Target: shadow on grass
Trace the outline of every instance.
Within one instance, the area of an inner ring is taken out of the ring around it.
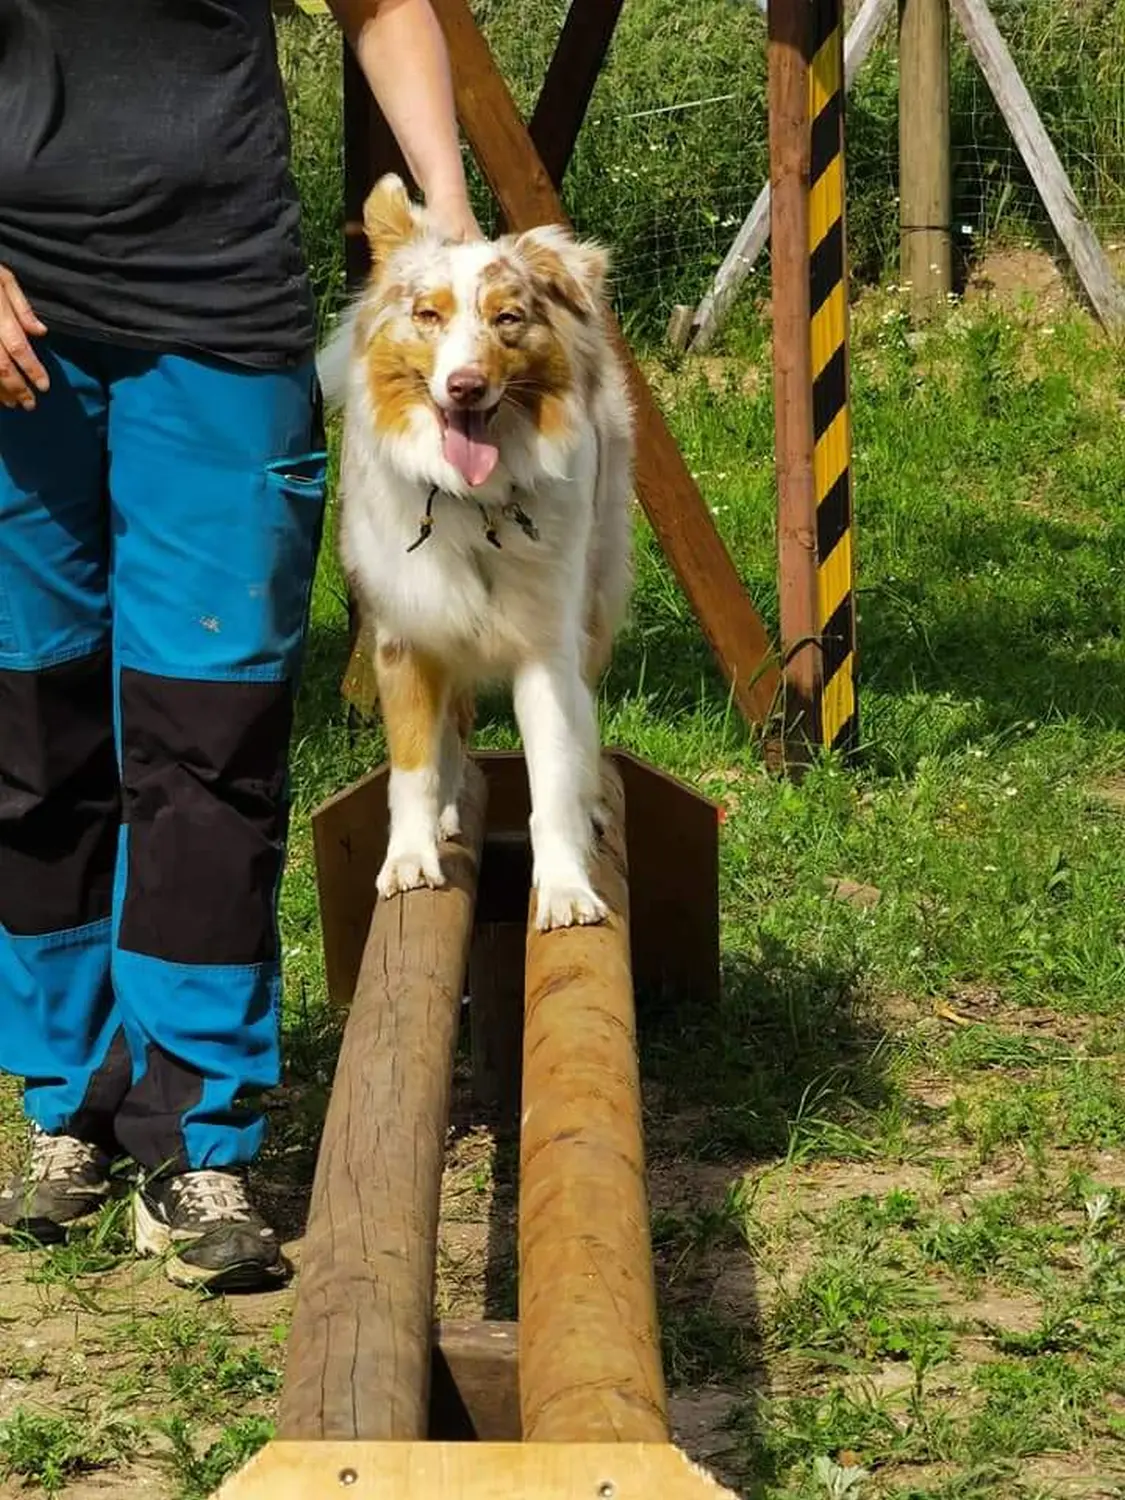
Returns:
[[[1062,521],[1017,514],[998,520],[979,518],[967,529],[963,518],[950,517],[946,526],[927,527],[931,558],[925,574],[876,581],[860,595],[860,651],[864,678],[880,695],[955,699],[968,710],[937,732],[929,751],[954,750],[973,738],[1006,732],[1028,722],[1073,719],[1113,729],[1125,727],[1125,606],[1119,581],[1125,562],[1125,528],[1113,527],[1092,542],[1090,530]]]
[[[865,1137],[873,1117],[894,1101],[894,1090],[888,1076],[883,1031],[865,1011],[857,976],[811,960],[777,939],[766,939],[756,954],[732,951],[725,954],[723,994],[718,1010],[640,1002],[643,1069],[661,1103],[654,1119],[654,1144],[669,1127],[675,1144],[703,1160],[737,1162],[744,1167],[758,1161],[830,1151],[833,1155],[868,1154]]]

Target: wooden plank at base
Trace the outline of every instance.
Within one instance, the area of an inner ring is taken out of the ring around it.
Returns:
[[[489,1321],[442,1321],[434,1333],[434,1364],[428,1437],[435,1440],[478,1440],[484,1442],[518,1442],[521,1437],[518,1374],[518,1326],[515,1322]]]
[[[636,490],[661,546],[688,599],[742,713],[752,725],[765,725],[771,720],[779,697],[780,675],[772,641],[750,601],[704,501],[640,369],[614,319],[611,332],[627,371],[637,430]],[[466,0],[434,0],[434,9],[444,29],[451,57],[459,116],[476,158],[511,228],[519,230],[551,222],[567,223],[561,202]]]
[[[496,1444],[285,1442],[269,1443],[217,1492],[221,1500],[395,1500],[600,1500],[737,1500],[736,1496],[669,1444]]]

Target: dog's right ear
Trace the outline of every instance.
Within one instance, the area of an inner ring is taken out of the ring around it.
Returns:
[[[363,211],[363,224],[371,255],[373,265],[380,266],[394,250],[418,233],[418,226],[404,183],[396,174],[387,174],[378,181],[367,197]]]

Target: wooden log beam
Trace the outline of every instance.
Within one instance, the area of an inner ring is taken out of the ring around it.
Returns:
[[[701,495],[628,346],[614,320],[611,331],[627,371],[637,427],[636,487],[639,499],[745,717],[753,724],[762,725],[771,719],[781,683],[772,642],[748,598]],[[511,228],[519,230],[550,222],[567,223],[563,207],[466,0],[434,0],[434,8],[444,29],[452,60],[459,116],[479,164]]]
[[[279,1431],[285,1439],[419,1439],[427,1436],[436,1244],[455,1043],[472,930],[477,868],[483,836],[486,791],[483,776],[470,765],[462,803],[463,835],[441,850],[448,886],[377,903],[337,1066],[316,1169],[282,1394]]]
[[[1125,289],[1117,280],[1092,226],[1083,214],[1063,166],[988,5],[986,0],[952,0],[953,12],[973,52],[1066,251],[1098,317],[1109,331],[1120,333],[1125,329]]]
[[[917,318],[926,318],[946,305],[952,288],[952,181],[950,163],[950,33],[949,0],[899,0],[900,283],[909,290],[912,310]]]
[[[612,912],[605,925],[538,933],[532,897],[528,934],[519,1210],[520,1383],[525,1442],[667,1442],[668,1424],[653,1276],[629,948],[623,788],[618,773],[603,761],[602,798],[611,815],[597,857],[594,884]]]
[[[529,124],[529,133],[552,183],[560,190],[597,80],[615,30],[624,0],[571,0],[560,36]]]

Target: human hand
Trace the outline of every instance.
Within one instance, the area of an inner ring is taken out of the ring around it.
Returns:
[[[466,194],[460,192],[445,196],[432,194],[427,197],[426,204],[429,216],[439,231],[449,240],[460,242],[484,239],[483,234],[477,222]]]
[[[42,335],[48,331],[33,311],[13,274],[7,267],[0,265],[0,407],[33,410],[36,405],[35,392],[45,393],[49,387],[48,375],[29,342],[28,335]]]

